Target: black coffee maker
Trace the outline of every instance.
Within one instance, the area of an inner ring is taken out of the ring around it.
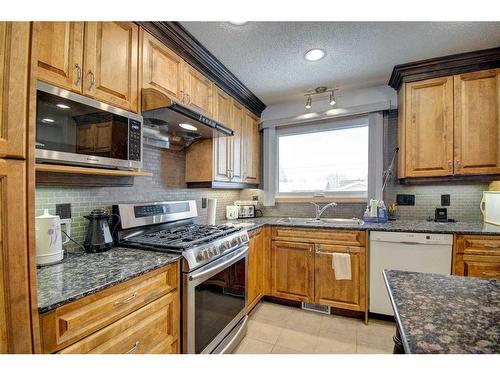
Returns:
[[[109,226],[109,215],[105,209],[93,209],[89,215],[84,217],[89,220],[89,223],[84,244],[85,251],[91,253],[102,252],[111,249],[113,245],[113,241]]]

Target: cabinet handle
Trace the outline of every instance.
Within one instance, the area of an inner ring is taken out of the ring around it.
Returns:
[[[125,305],[133,301],[137,296],[137,292],[133,292],[135,293],[133,295],[129,297],[124,300],[120,301],[116,301],[115,304],[116,305],[120,306]]]
[[[453,165],[452,161],[448,161],[448,169],[451,173],[453,166]]]
[[[79,86],[81,81],[82,75],[82,70],[78,63],[77,64],[76,62],[75,67],[77,71],[77,78],[75,84],[77,86]]]
[[[180,99],[183,104],[185,100],[185,94],[183,90],[180,91],[181,97]]]
[[[95,83],[95,76],[94,74],[90,69],[88,73],[90,76],[90,82],[88,90],[91,90],[93,87]]]
[[[190,105],[191,103],[191,98],[189,94],[186,94],[188,100],[187,104]]]
[[[130,354],[134,352],[138,349],[140,342],[138,341],[136,341],[130,350],[129,350],[124,354]]]
[[[456,160],[456,166],[458,170],[461,166],[461,164],[460,160]]]

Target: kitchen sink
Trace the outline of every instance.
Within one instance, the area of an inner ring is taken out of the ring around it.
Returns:
[[[296,223],[319,224],[326,224],[326,223],[330,224],[347,225],[358,226],[363,224],[362,220],[355,218],[350,219],[336,218],[322,218],[318,220],[311,218],[304,218],[286,217],[288,218],[283,218],[278,221],[280,223],[288,223],[292,224]]]

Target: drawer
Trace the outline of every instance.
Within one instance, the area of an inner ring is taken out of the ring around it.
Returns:
[[[476,277],[490,279],[500,279],[500,263],[481,262],[475,261],[470,261],[464,260],[465,275],[472,277]]]
[[[42,350],[46,353],[54,352],[112,323],[177,288],[178,280],[178,262],[141,276],[63,306],[41,316],[42,344]]]
[[[93,354],[164,354],[176,352],[179,328],[179,303],[178,292],[175,291],[154,301],[110,325],[64,349],[59,353],[66,354],[82,354],[86,353]]]
[[[325,230],[298,228],[282,227],[274,227],[272,230],[272,236],[273,240],[322,244],[337,244],[363,247],[366,243],[366,231],[358,231],[330,229]]]
[[[469,235],[458,235],[456,238],[456,250],[457,254],[485,255],[500,255],[500,236],[491,236]]]

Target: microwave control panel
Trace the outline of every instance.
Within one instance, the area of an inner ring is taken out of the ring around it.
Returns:
[[[137,161],[141,160],[141,122],[137,121],[138,120],[129,119],[129,160]]]

